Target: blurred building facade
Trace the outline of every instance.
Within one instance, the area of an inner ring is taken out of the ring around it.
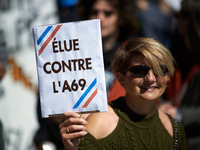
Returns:
[[[0,0],[0,27],[4,34],[4,38],[6,45],[5,49],[8,54],[9,58],[6,69],[6,73],[0,83],[1,92],[0,93],[0,119],[3,125],[3,129],[4,149],[9,150],[30,150],[35,149],[33,142],[34,135],[39,126],[37,119],[37,110],[36,110],[38,99],[37,89],[38,85],[34,45],[33,42],[32,27],[37,26],[49,24],[54,24],[59,22],[57,2],[56,0]]]

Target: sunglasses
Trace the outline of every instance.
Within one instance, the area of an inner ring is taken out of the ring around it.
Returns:
[[[133,76],[138,77],[145,77],[148,73],[151,68],[147,66],[143,65],[137,65],[135,66],[134,66],[129,69],[125,69],[124,71],[129,71]],[[160,71],[161,69],[160,73],[163,77],[164,76],[168,74],[168,68],[164,65],[159,65],[160,67]]]
[[[111,11],[99,10],[92,10],[90,14],[91,15],[95,15],[96,16],[101,12],[103,12],[106,17],[110,17],[114,12],[115,11]]]

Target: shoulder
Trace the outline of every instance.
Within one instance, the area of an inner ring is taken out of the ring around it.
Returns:
[[[159,117],[167,131],[168,131],[170,135],[174,137],[175,141],[175,145],[177,146],[176,144],[178,141],[178,149],[186,149],[186,139],[185,132],[184,128],[181,123],[174,119],[170,116],[166,115],[166,114],[159,110]]]
[[[108,104],[108,112],[96,113],[90,114],[88,118],[87,119],[88,124],[86,125],[87,129],[87,131],[91,134],[97,139],[103,138],[109,135],[116,127],[118,123],[119,119],[118,117],[110,106]]]
[[[160,110],[158,108],[159,116],[159,117],[164,126],[170,135],[173,137],[173,126],[171,121],[168,115],[167,115]]]

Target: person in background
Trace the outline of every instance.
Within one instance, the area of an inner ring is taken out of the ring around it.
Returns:
[[[125,89],[126,93],[125,97],[121,97],[116,100],[111,102],[108,106],[108,112],[100,113],[93,113],[88,116],[86,120],[80,117],[79,113],[69,112],[64,113],[63,121],[59,127],[61,136],[66,150],[73,150],[78,149],[83,150],[106,149],[113,150],[121,149],[142,150],[154,150],[158,149],[167,150],[171,149],[184,150],[186,149],[185,136],[185,131],[181,124],[170,116],[165,114],[157,108],[156,101],[165,91],[168,82],[173,75],[175,69],[174,66],[174,59],[168,49],[162,43],[150,38],[135,38],[132,40],[128,41],[126,45],[118,49],[115,54],[112,66],[113,71],[119,82]]]
[[[136,2],[137,7],[137,11],[139,18],[141,26],[141,35],[142,37],[146,37],[153,38],[157,40],[163,44],[170,50],[171,48],[171,40],[177,28],[177,22],[174,13],[175,9],[174,11],[171,6],[167,2],[170,0],[135,0]],[[177,1],[179,0],[175,0]]]
[[[79,17],[76,10],[76,6],[79,1],[80,0],[57,0],[58,9],[60,21],[60,23],[64,23],[68,22],[77,21],[79,20]]]
[[[199,150],[200,144],[200,110],[200,20],[199,22],[200,14],[200,0],[183,0],[181,10],[177,15],[179,22],[179,38],[176,37],[174,42],[175,44],[173,50],[172,48],[172,53],[177,61],[177,68],[174,77],[169,87],[172,90],[167,92],[169,101],[161,105],[160,108],[163,112],[165,112],[169,114],[181,122],[184,127],[186,132],[187,146],[187,150]],[[175,89],[179,86],[178,90]]]
[[[113,58],[113,56],[115,52],[124,42],[133,37],[137,34],[137,30],[138,26],[137,17],[135,12],[135,8],[134,3],[130,0],[79,0],[79,2],[77,5],[77,11],[80,16],[81,21],[82,20],[95,19],[100,19],[101,23],[101,32],[103,48],[103,53],[105,72],[106,84],[107,90],[109,93],[109,89],[113,83],[114,79],[114,75],[112,74],[111,67],[111,62]]]

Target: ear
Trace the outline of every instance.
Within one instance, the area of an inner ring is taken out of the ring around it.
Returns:
[[[125,88],[124,77],[124,76],[121,72],[117,72],[116,76],[117,78],[117,79],[121,85],[121,86]]]

